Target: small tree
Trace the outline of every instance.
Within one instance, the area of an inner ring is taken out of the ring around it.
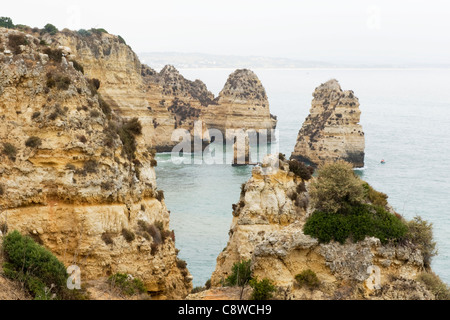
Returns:
[[[267,300],[273,297],[273,292],[275,292],[276,288],[272,281],[269,279],[265,278],[259,282],[256,278],[249,281],[249,285],[253,288],[252,297],[253,300]]]
[[[241,288],[241,292],[240,296],[242,300],[242,298],[243,292],[245,287],[249,282],[252,278],[251,273],[252,275],[251,268],[251,260],[246,260],[248,261],[242,261],[234,263],[231,275],[226,279],[225,284],[229,286],[240,286]]]
[[[49,35],[54,35],[59,31],[54,25],[50,24],[46,24],[44,28],[44,30],[45,32],[51,34]]]
[[[310,193],[312,204],[317,209],[326,212],[335,213],[344,209],[349,205],[360,203],[364,200],[365,193],[362,182],[359,177],[356,176],[350,164],[343,161],[336,161],[338,162],[323,165],[319,168],[317,180],[311,184]]]

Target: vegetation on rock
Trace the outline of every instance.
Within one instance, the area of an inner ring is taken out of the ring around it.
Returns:
[[[257,280],[259,279],[254,278],[249,281],[249,285],[253,288],[253,291],[251,297],[252,300],[268,300],[273,297],[273,293],[276,291],[276,287],[270,279],[265,278],[260,281]]]
[[[6,235],[3,241],[3,247],[5,258],[3,269],[6,276],[14,280],[21,282],[34,298],[38,300],[67,299],[80,299],[85,298],[81,292],[76,290],[70,291],[67,287],[67,282],[68,276],[65,266],[49,251],[35,242],[32,238],[21,235],[17,230]]]
[[[128,296],[132,296],[136,294],[141,294],[147,291],[143,282],[139,279],[127,274],[121,273],[116,273],[108,278],[108,283],[112,286],[120,290],[124,294]]]
[[[317,276],[315,272],[310,269],[308,269],[303,271],[295,276],[295,279],[297,283],[300,287],[304,287],[305,286],[311,289],[315,289],[319,287],[320,285],[320,281]]]

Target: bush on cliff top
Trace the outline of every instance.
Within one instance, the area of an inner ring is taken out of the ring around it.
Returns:
[[[2,27],[12,29],[14,28],[14,25],[11,18],[7,17],[0,17],[0,27]]]
[[[3,243],[3,248],[5,255],[5,261],[3,268],[5,275],[11,279],[20,281],[35,299],[39,300],[58,299],[80,299],[82,297],[77,290],[71,291],[67,289],[67,283],[68,275],[65,267],[52,253],[36,243],[32,238],[21,235],[17,230],[5,236]]]
[[[404,240],[408,233],[408,226],[400,219],[383,208],[387,205],[387,196],[375,190],[355,175],[351,166],[345,162],[339,161],[334,163],[323,165],[319,168],[318,178],[311,184],[310,193],[313,206],[317,209],[307,221],[304,227],[304,233],[316,238],[324,244],[333,240],[343,243],[349,238],[355,242],[363,240],[367,236],[376,237],[383,243]]]
[[[360,178],[356,176],[350,164],[343,161],[337,161],[337,162],[320,166],[317,179],[310,185],[310,194],[313,207],[321,211],[335,213],[346,209],[348,205],[352,205],[361,203],[364,201],[365,191]]]
[[[316,238],[322,243],[327,243],[334,239],[342,244],[349,238],[356,242],[364,240],[366,236],[378,238],[384,244],[391,240],[395,241],[401,239],[406,235],[408,228],[400,219],[380,207],[364,204],[349,206],[345,213],[338,214],[330,212],[316,211],[306,222],[304,228],[304,233]]]

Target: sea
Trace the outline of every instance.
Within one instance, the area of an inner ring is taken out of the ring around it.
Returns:
[[[450,284],[450,83],[450,69],[253,69],[265,87],[269,100],[271,113],[278,117],[278,151],[289,157],[294,148],[298,133],[311,108],[312,94],[317,86],[331,79],[337,79],[343,90],[353,90],[360,102],[361,120],[366,140],[365,167],[355,171],[377,190],[387,194],[389,202],[395,210],[409,220],[419,216],[433,224],[434,239],[437,243],[438,255],[432,259],[432,269],[445,283]],[[185,260],[193,277],[193,286],[203,286],[215,269],[217,257],[227,245],[232,218],[232,204],[239,202],[240,188],[251,176],[252,166],[233,167],[228,164],[214,164],[174,163],[170,153],[157,154],[158,165],[156,169],[158,188],[164,190],[166,206],[171,213],[170,226],[175,232],[179,258]],[[233,69],[180,69],[181,74],[189,80],[201,79],[217,97]]]

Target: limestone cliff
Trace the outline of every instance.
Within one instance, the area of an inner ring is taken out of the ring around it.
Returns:
[[[293,152],[291,158],[310,162],[316,165],[331,161],[344,160],[350,163],[355,167],[364,167],[364,156],[365,142],[364,133],[362,127],[359,123],[360,117],[359,101],[352,91],[343,91],[337,80],[331,80],[317,87],[313,95],[312,107],[309,114],[304,123],[298,135],[297,142]]]
[[[88,77],[100,80],[101,84],[99,91],[108,103],[125,118],[138,117],[143,125],[143,133],[145,141],[158,151],[170,151],[179,141],[172,141],[172,134],[175,129],[186,129],[194,136],[194,122],[199,121],[204,127],[201,137],[208,141],[208,135],[204,133],[208,127],[223,130],[227,128],[252,129],[273,129],[277,123],[270,114],[268,101],[264,89],[254,73],[247,70],[239,70],[232,74],[219,97],[215,98],[203,82],[199,80],[191,81],[186,79],[172,66],[166,66],[159,73],[145,65],[141,64],[136,54],[119,37],[105,33],[84,35],[69,30],[65,30],[52,37],[48,35],[43,39],[54,46],[68,48],[69,54],[83,66]]]
[[[202,115],[205,122],[209,127],[218,129],[225,133],[226,129],[245,129],[243,130],[253,129],[257,130],[262,129],[267,130],[269,141],[271,130],[276,128],[277,121],[274,116],[270,114],[269,103],[266,92],[261,82],[253,71],[245,69],[240,69],[232,73],[229,77],[223,89],[216,100],[217,104],[209,105],[207,109],[204,109]]]
[[[73,57],[64,48],[50,47],[34,35],[0,28],[0,114],[2,121],[0,125],[0,224],[30,236],[49,249],[66,265],[77,264],[81,269],[83,280],[97,279],[118,272],[126,272],[142,279],[153,296],[169,298],[182,298],[191,290],[191,278],[186,268],[179,268],[173,233],[169,231],[169,213],[165,205],[162,191],[157,190],[152,154],[146,149],[145,132],[141,136],[138,121],[128,121],[110,109],[72,60],[82,57],[86,49],[81,43]],[[124,74],[119,72],[116,78],[102,82],[103,92],[109,92],[111,102],[122,94],[128,84]],[[110,54],[119,56],[129,54],[128,50],[111,38],[103,36],[111,42]],[[128,60],[124,68],[141,68],[138,63],[131,67]],[[160,228],[151,235],[147,231],[156,225]],[[107,59],[103,62],[110,68],[116,68]],[[118,83],[122,84],[115,89],[106,89]],[[97,59],[92,64],[92,69],[96,69]]]
[[[280,160],[280,169],[272,175],[261,174],[270,162],[254,168],[251,179],[243,186],[239,203],[234,207],[232,224],[229,233],[229,241],[223,252],[218,256],[216,268],[211,279],[213,290],[189,297],[191,299],[213,299],[222,283],[230,274],[234,263],[244,260],[251,260],[253,276],[260,279],[267,278],[273,281],[278,288],[275,298],[282,299],[434,299],[434,295],[419,282],[415,280],[417,275],[424,270],[424,258],[420,250],[412,245],[381,244],[379,239],[367,237],[364,241],[354,243],[350,241],[342,244],[333,241],[327,244],[320,244],[318,240],[303,233],[303,226],[313,210],[310,205],[308,188],[311,182],[305,181],[290,171],[288,162]],[[296,284],[295,276],[306,270],[315,271],[321,285],[314,289],[300,287]],[[233,297],[238,299],[239,295]]]

